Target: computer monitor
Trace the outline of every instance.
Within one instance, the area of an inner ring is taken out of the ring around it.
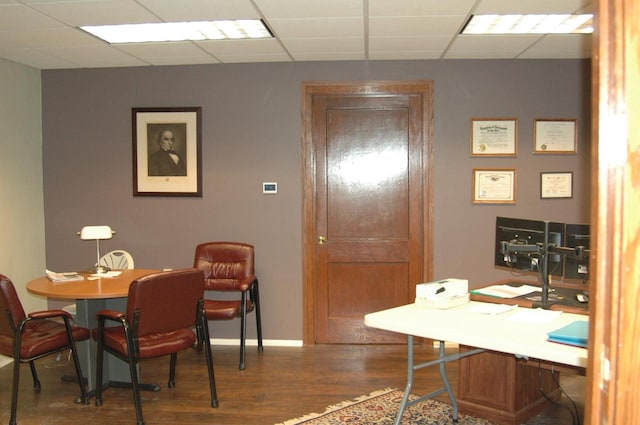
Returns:
[[[590,225],[586,224],[565,224],[565,246],[571,248],[577,248],[573,254],[568,254],[565,256],[564,277],[567,278],[581,279],[585,281],[589,279],[589,261],[590,239]]]
[[[497,217],[495,233],[495,266],[509,268],[513,270],[535,272],[539,272],[546,253],[548,261],[548,273],[557,276],[563,276],[563,259],[561,254],[553,253],[548,250],[549,246],[563,246],[565,225],[561,223],[536,220],[502,217]],[[548,237],[547,246],[545,246],[545,226],[548,222]],[[505,253],[505,244],[509,246],[509,250]]]

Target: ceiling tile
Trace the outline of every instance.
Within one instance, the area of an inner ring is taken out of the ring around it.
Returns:
[[[500,14],[553,13],[573,13],[586,7],[591,5],[591,0],[547,0],[525,1],[501,0],[481,0],[473,14],[492,14],[496,13]]]
[[[370,37],[393,36],[415,36],[438,35],[447,35],[450,37],[458,33],[466,21],[466,16],[442,16],[438,17],[396,17],[370,18],[369,33]]]
[[[159,18],[155,16],[135,1],[129,0],[96,0],[84,1],[64,1],[42,2],[34,1],[29,4],[32,8],[68,25],[76,27],[86,25],[118,24],[129,23],[158,22]]]
[[[65,28],[63,24],[39,12],[22,5],[14,4],[9,4],[5,5],[0,5],[0,32],[19,30],[24,31],[36,29],[51,28]]]
[[[194,43],[199,46],[218,60],[222,62],[258,62],[261,57],[267,62],[282,61],[292,61],[287,53],[277,41],[272,39],[260,39],[258,40],[222,40],[200,41]]]
[[[415,59],[590,58],[592,35],[563,38],[530,36],[461,36],[457,33],[472,13],[528,13],[593,11],[592,0],[248,0],[0,0],[0,57],[42,69],[151,65],[169,65],[224,62],[246,62]],[[276,39],[213,41],[209,42],[124,45],[112,46],[76,28],[80,25],[244,18],[262,18],[273,31]]]
[[[449,47],[444,56],[445,59],[511,59],[517,57],[519,53],[532,45],[542,37],[540,36],[530,36],[524,35],[506,38],[499,36],[478,36],[467,35],[463,36],[457,36]]]
[[[363,0],[253,0],[259,10],[271,19],[282,18],[299,18],[322,17],[356,17],[364,15],[364,4]]]
[[[399,16],[425,16],[448,15],[458,15],[462,14],[466,15],[477,0],[406,0],[402,1],[394,0],[376,0],[374,1],[369,1],[369,15],[373,17],[388,16],[386,17]]]
[[[165,21],[191,21],[237,19],[258,19],[262,16],[249,0],[178,0],[138,0],[138,2]]]
[[[363,37],[364,33],[364,23],[361,17],[343,18],[291,19],[273,19],[269,21],[270,27],[274,32],[276,36],[283,39],[288,38],[307,38],[330,37]]]
[[[520,54],[519,58],[539,59],[542,58],[587,58],[591,56],[593,39],[590,35],[578,34],[558,34],[556,35],[547,35],[543,37],[537,42]]]

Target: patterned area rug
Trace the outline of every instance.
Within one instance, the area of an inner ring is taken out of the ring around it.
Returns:
[[[397,413],[404,394],[398,389],[389,388],[384,390],[377,391],[368,395],[359,397],[353,400],[343,402],[337,405],[328,407],[323,413],[314,413],[298,418],[292,419],[277,425],[339,425],[343,424],[356,425],[379,425],[394,424]],[[434,400],[427,400],[407,408],[403,415],[402,424],[423,425],[443,425],[447,424],[470,425],[492,425],[491,422],[466,415],[459,414],[459,422],[454,422],[452,418],[453,409],[450,404]],[[419,396],[411,395],[409,400],[415,400]]]

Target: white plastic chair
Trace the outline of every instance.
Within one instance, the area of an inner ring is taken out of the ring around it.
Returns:
[[[111,270],[115,270],[134,269],[134,261],[130,253],[126,251],[122,250],[114,250],[102,256],[98,264],[107,267]]]

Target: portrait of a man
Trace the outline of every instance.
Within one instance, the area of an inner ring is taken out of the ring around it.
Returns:
[[[147,134],[148,136],[148,176],[187,176],[186,151],[186,124],[148,124]]]

